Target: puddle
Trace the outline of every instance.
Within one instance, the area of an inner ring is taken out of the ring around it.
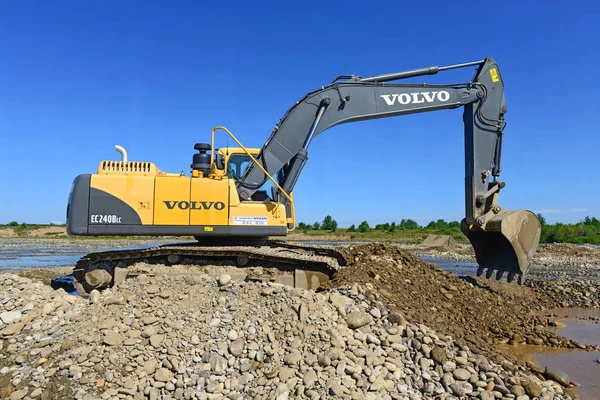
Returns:
[[[126,246],[107,246],[91,247],[89,243],[82,243],[80,247],[75,245],[51,247],[39,246],[39,242],[36,246],[27,247],[27,243],[19,243],[22,247],[16,246],[13,242],[10,247],[0,247],[0,269],[10,272],[18,272],[23,269],[32,268],[46,268],[69,267],[74,266],[79,259],[87,254],[94,252],[131,249],[150,247],[162,244],[160,243],[148,243]]]
[[[600,352],[591,352],[580,350],[569,350],[530,345],[524,345],[514,346],[506,344],[497,346],[499,349],[508,353],[523,361],[528,361],[543,367],[548,366],[562,371],[568,374],[572,380],[580,384],[576,389],[582,400],[600,399],[600,382],[598,378],[600,374],[600,365],[596,362],[600,357]],[[600,317],[600,310],[578,309],[561,309],[552,311],[544,314],[559,315],[558,319],[567,326],[560,328],[555,328],[554,332],[563,336],[580,341],[585,344],[593,344],[600,345],[600,325],[597,320],[592,320],[588,318]]]

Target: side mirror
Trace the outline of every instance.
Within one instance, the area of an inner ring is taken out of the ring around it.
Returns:
[[[216,154],[215,162],[216,166],[216,168],[220,170],[224,170],[225,169],[225,165],[224,158],[222,154]]]

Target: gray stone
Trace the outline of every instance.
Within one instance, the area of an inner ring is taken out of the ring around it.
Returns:
[[[330,394],[338,397],[342,397],[344,394],[343,388],[336,382],[331,382],[328,384],[329,388],[329,392]]]
[[[164,335],[154,334],[156,335],[152,335],[149,339],[150,340],[150,344],[154,347],[159,347],[161,344],[164,338]]]
[[[154,379],[159,382],[168,382],[171,376],[171,374],[169,370],[165,368],[161,368],[154,374]]]
[[[0,333],[5,336],[11,336],[16,334],[20,332],[24,328],[25,324],[24,322],[17,322],[9,325],[4,328]]]
[[[143,366],[143,370],[147,373],[145,374],[151,375],[155,372],[158,365],[158,363],[156,359],[151,359],[147,361],[146,361]]]
[[[518,396],[516,397],[521,396],[525,394],[525,389],[520,385],[513,385],[512,387],[511,385],[510,391],[513,395]]]
[[[8,324],[15,322],[22,318],[22,314],[21,311],[8,311],[0,313],[0,319],[1,319],[3,323]]]
[[[28,389],[27,387],[20,390],[15,391],[10,395],[9,400],[20,400],[24,398],[27,394],[28,393]]]
[[[223,274],[219,276],[218,281],[218,285],[221,286],[225,286],[230,283],[232,279],[231,275],[227,274]]]
[[[107,331],[104,337],[103,342],[108,345],[113,346],[120,345],[123,341],[124,340],[122,335],[117,332],[110,330],[108,331]]]
[[[544,373],[545,376],[550,379],[563,385],[564,386],[568,386],[570,383],[570,379],[569,375],[560,370],[548,367],[546,367]]]
[[[531,381],[525,385],[524,388],[527,394],[531,397],[537,397],[541,395],[542,391],[542,386],[537,383],[533,381]]]
[[[461,368],[458,368],[453,371],[453,375],[456,380],[463,381],[468,381],[472,374],[465,369]]]
[[[233,356],[238,357],[243,353],[245,342],[244,338],[238,338],[230,343],[229,346],[229,351]]]
[[[312,369],[310,369],[304,374],[303,379],[304,385],[308,387],[311,387],[318,379],[316,372]]]
[[[373,320],[372,316],[366,312],[360,311],[356,311],[348,314],[346,320],[348,327],[352,329],[357,329],[363,326],[370,324]]]
[[[299,365],[302,359],[302,354],[298,352],[292,352],[294,353],[289,353],[285,355],[283,360],[285,364],[290,365]]]
[[[399,313],[395,312],[388,314],[388,321],[393,324],[396,324],[400,326],[406,326],[406,321],[404,317]]]
[[[281,382],[285,383],[296,374],[297,370],[298,369],[287,367],[282,367],[279,371],[278,376]]]
[[[155,294],[159,292],[160,288],[156,285],[149,285],[146,290],[147,294]]]

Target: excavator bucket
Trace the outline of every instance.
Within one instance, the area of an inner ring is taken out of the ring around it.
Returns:
[[[473,246],[479,267],[477,273],[479,277],[487,268],[486,277],[490,278],[495,270],[498,281],[507,272],[507,279],[510,283],[516,276],[520,284],[528,270],[539,243],[541,232],[541,225],[536,215],[530,211],[524,210],[514,211],[506,210],[500,212],[489,220],[481,227],[474,225],[468,225],[464,219],[461,224],[461,229]]]

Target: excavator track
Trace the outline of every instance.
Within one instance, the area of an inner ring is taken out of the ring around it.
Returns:
[[[331,279],[338,269],[346,265],[346,260],[340,252],[331,247],[309,246],[281,241],[267,241],[258,245],[232,245],[224,246],[189,243],[168,244],[149,248],[98,252],[88,254],[79,260],[73,270],[73,283],[80,294],[85,296],[95,289],[101,289],[121,283],[128,275],[130,266],[140,263],[170,266],[177,265],[201,265],[225,263],[237,267],[236,277],[246,280],[259,280],[277,282],[296,287],[308,289],[315,289],[324,281]],[[276,270],[281,273],[255,274],[252,267],[258,266]]]

